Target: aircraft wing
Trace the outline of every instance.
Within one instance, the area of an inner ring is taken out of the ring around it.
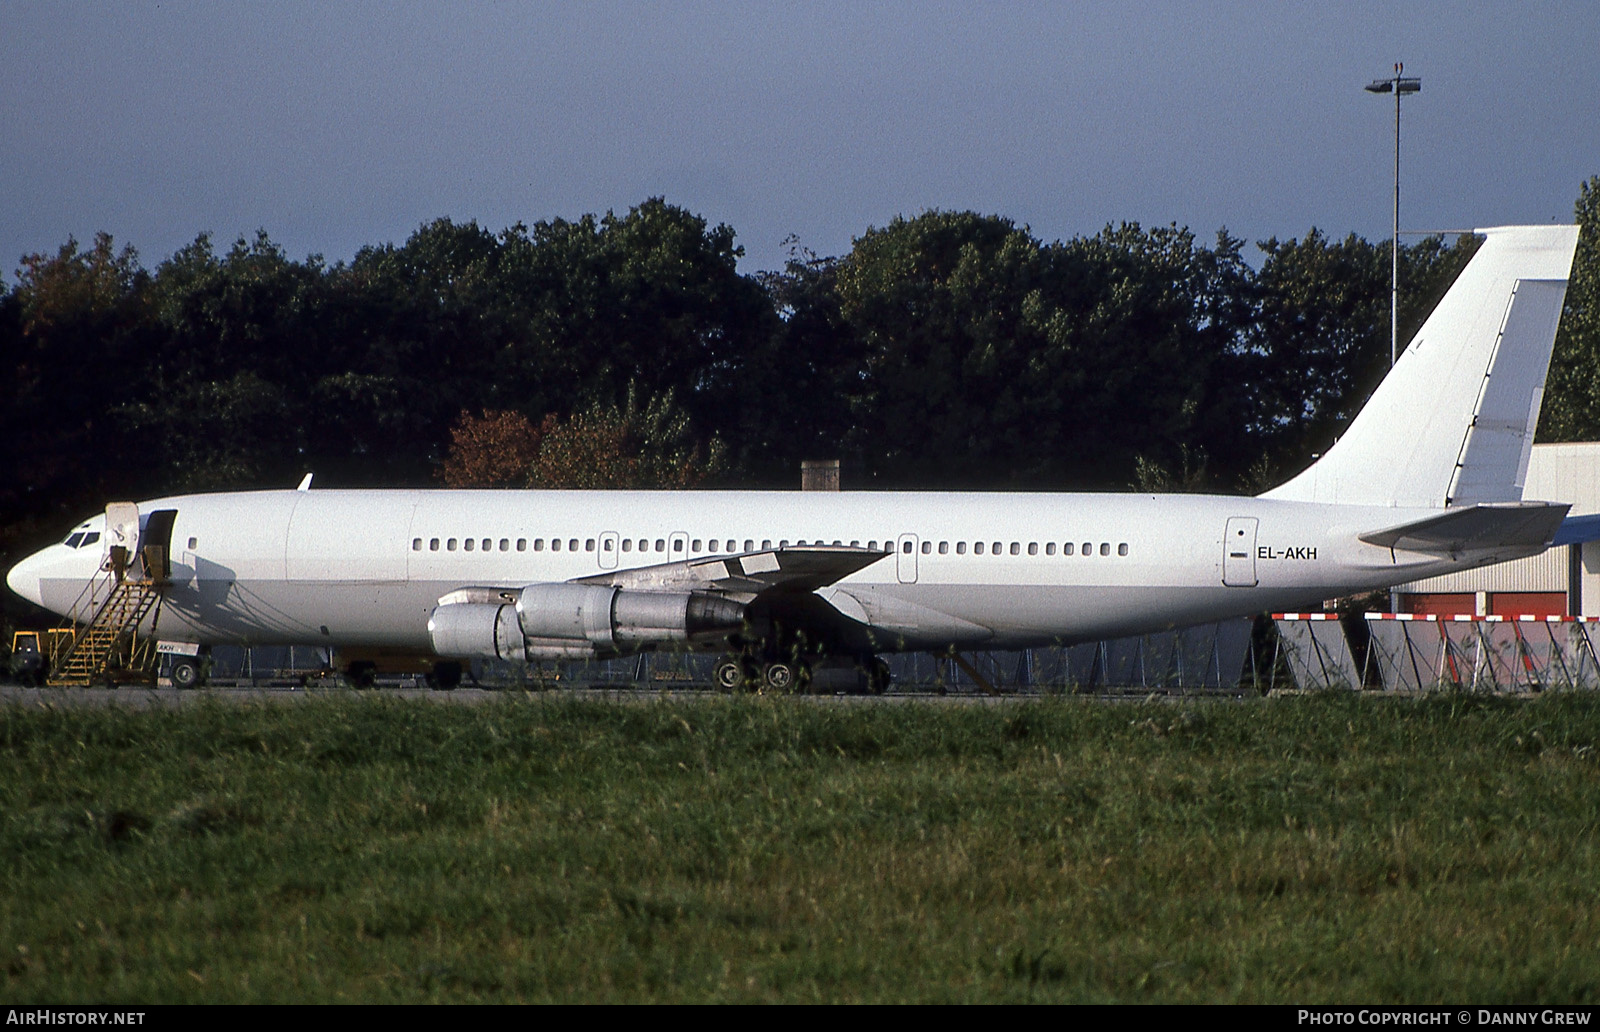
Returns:
[[[1361,541],[1393,549],[1451,556],[1498,549],[1526,552],[1540,550],[1548,546],[1560,527],[1570,504],[1531,502],[1485,503],[1447,510],[1438,515],[1360,535]]]
[[[713,591],[746,601],[771,590],[810,592],[838,581],[888,556],[889,552],[843,546],[817,546],[769,549],[726,556],[716,556],[613,571],[577,579],[574,583],[604,585],[636,590],[694,590]]]

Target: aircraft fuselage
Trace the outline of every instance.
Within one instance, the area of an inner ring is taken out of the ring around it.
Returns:
[[[310,643],[429,650],[428,620],[443,596],[466,585],[511,588],[576,580],[615,570],[769,549],[839,544],[887,553],[815,594],[852,623],[870,629],[876,651],[957,647],[1012,648],[1090,640],[1285,608],[1529,554],[1538,548],[1465,554],[1452,559],[1367,544],[1357,535],[1436,514],[1438,510],[1336,505],[1241,497],[1120,494],[472,491],[428,490],[359,491],[317,490],[189,495],[141,502],[141,513],[172,509],[171,580],[158,627],[162,639],[219,644]],[[57,612],[68,612],[103,559],[99,547],[50,546],[18,566],[9,579],[14,589]]]

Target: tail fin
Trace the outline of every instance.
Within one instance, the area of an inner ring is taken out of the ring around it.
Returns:
[[[1545,377],[1578,237],[1577,226],[1532,226],[1479,230],[1486,240],[1344,434],[1324,457],[1286,484],[1265,493],[1262,497],[1336,503],[1426,507],[1520,500],[1544,389]]]

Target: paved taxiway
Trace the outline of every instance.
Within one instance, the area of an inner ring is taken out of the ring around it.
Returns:
[[[51,707],[106,707],[175,709],[207,702],[279,704],[293,705],[310,698],[398,698],[467,705],[505,698],[607,700],[637,702],[655,699],[711,698],[726,694],[708,688],[634,689],[567,687],[528,692],[517,689],[460,688],[448,691],[419,688],[388,687],[361,689],[342,687],[222,687],[185,689],[126,686],[114,689],[99,687],[39,688],[0,683],[0,705]],[[1041,694],[1009,692],[997,697],[970,693],[891,693],[883,695],[799,695],[794,698],[851,703],[930,701],[988,704],[1037,699]]]

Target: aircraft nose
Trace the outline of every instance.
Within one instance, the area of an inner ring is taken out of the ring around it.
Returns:
[[[42,579],[41,570],[46,561],[43,552],[37,552],[18,563],[7,573],[6,582],[9,588],[18,595],[38,605],[43,606]]]

